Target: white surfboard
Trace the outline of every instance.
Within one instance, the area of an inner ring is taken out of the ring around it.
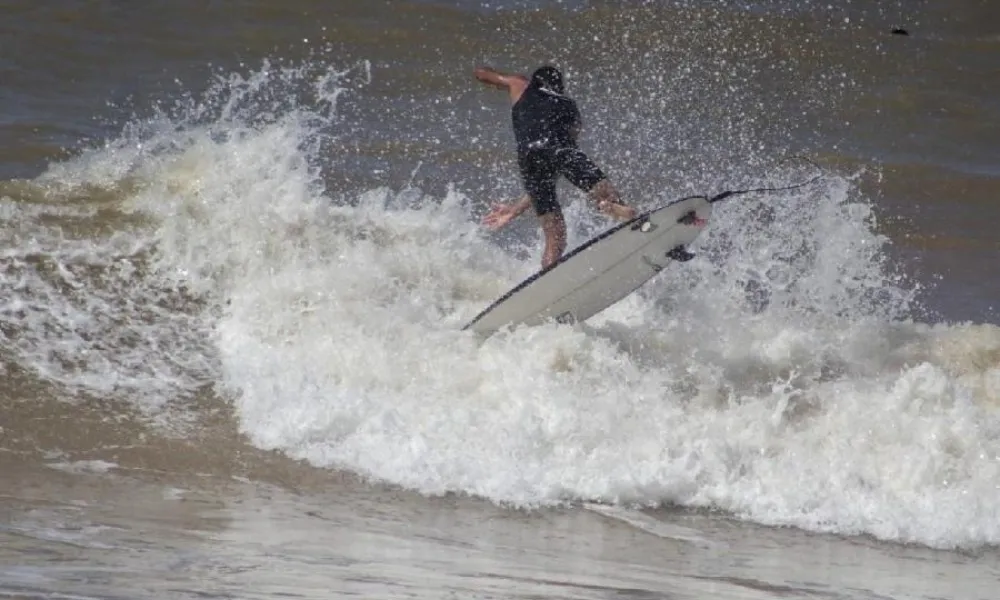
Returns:
[[[630,294],[673,261],[686,261],[693,257],[685,248],[698,237],[713,211],[709,198],[698,196],[677,200],[638,216],[605,232],[566,254],[557,262],[533,275],[512,289],[483,311],[463,328],[488,335],[506,326],[535,325],[551,320],[566,323],[585,321]]]

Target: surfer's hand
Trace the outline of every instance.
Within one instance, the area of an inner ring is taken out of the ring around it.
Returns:
[[[492,209],[483,219],[483,224],[489,228],[494,230],[499,229],[505,226],[519,214],[516,210],[515,205],[499,203],[493,205]]]

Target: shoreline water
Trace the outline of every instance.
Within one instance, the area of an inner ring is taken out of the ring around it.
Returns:
[[[822,597],[851,598],[989,598],[995,583],[996,550],[956,553],[745,523],[699,511],[560,508],[513,512],[479,500],[457,497],[428,498],[403,490],[343,481],[295,491],[263,483],[213,477],[191,485],[111,468],[106,474],[88,473],[86,469],[45,475],[33,470],[15,478],[19,493],[3,495],[3,510],[12,518],[0,533],[4,540],[1,593],[49,598],[62,592],[88,598],[145,596],[262,598],[290,594],[305,598],[356,595],[383,597],[439,598],[443,596],[527,598],[689,597],[740,598]]]

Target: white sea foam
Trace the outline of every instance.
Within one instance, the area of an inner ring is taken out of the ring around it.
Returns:
[[[217,376],[236,406],[241,428],[253,443],[325,467],[350,470],[431,494],[461,492],[522,506],[582,501],[650,505],[665,503],[719,508],[758,522],[944,546],[1000,543],[1000,413],[1000,330],[989,325],[922,324],[909,321],[913,289],[892,272],[869,205],[848,178],[835,176],[802,191],[720,205],[691,262],[670,268],[649,285],[585,325],[525,327],[480,340],[459,329],[483,307],[538,267],[537,243],[524,259],[486,239],[473,220],[470,198],[457,189],[438,199],[414,190],[375,189],[331,198],[316,167],[316,118],[295,108],[251,127],[239,113],[165,130],[158,144],[172,149],[136,160],[143,184],[129,199],[129,210],[154,221],[145,238],[157,285],[182,284],[207,305],[193,321],[219,364]],[[567,212],[574,243],[601,221],[575,204]],[[168,355],[192,352],[182,345]],[[122,283],[115,293],[131,298]]]
[[[60,386],[64,399],[84,394],[135,401],[144,410],[155,412],[180,393],[193,389],[212,372],[211,349],[202,343],[204,331],[198,312],[182,308],[182,298],[174,291],[158,286],[143,277],[152,239],[148,233],[122,221],[119,229],[110,230],[95,219],[102,201],[83,201],[71,191],[49,189],[43,184],[33,190],[37,197],[24,201],[0,200],[5,207],[0,234],[5,249],[0,252],[0,313],[2,354],[49,383]],[[187,352],[175,353],[174,348],[185,348]]]
[[[506,259],[476,235],[456,195],[417,209],[384,210],[384,197],[369,193],[356,208],[335,208],[302,225],[315,231],[306,254],[290,248],[264,279],[247,279],[232,289],[232,306],[217,328],[227,384],[236,397],[244,430],[261,446],[280,449],[319,465],[349,469],[429,493],[466,492],[524,506],[578,500],[653,504],[665,502],[722,508],[756,521],[940,545],[999,541],[995,499],[1000,483],[1000,428],[993,391],[1000,334],[994,327],[924,326],[894,319],[909,297],[878,272],[878,241],[834,189],[782,202],[812,223],[791,238],[770,239],[763,227],[743,236],[735,220],[716,224],[752,246],[748,251],[711,251],[716,239],[706,235],[706,259],[669,271],[657,282],[583,327],[548,326],[504,332],[480,343],[457,328],[536,264]],[[765,303],[746,291],[747,262],[782,273],[758,281],[770,292]],[[802,255],[786,255],[799,237],[814,246]],[[942,354],[939,339],[964,339]]]
[[[384,191],[363,194],[354,207],[320,207],[303,197],[301,205],[315,207],[286,245],[248,235],[244,240],[248,278],[232,282],[230,308],[216,330],[227,384],[239,407],[242,427],[256,443],[320,465],[356,471],[431,494],[461,491],[523,506],[578,500],[651,504],[666,502],[721,508],[759,522],[941,545],[1000,542],[995,499],[1000,484],[998,422],[993,391],[1000,334],[994,327],[924,326],[903,320],[912,295],[883,269],[882,240],[872,233],[867,206],[847,200],[848,182],[840,180],[821,189],[768,201],[782,215],[767,227],[744,217],[752,203],[726,209],[703,242],[705,258],[670,272],[585,327],[548,326],[504,332],[482,342],[457,330],[477,311],[536,267],[537,254],[522,262],[508,257],[479,237],[459,194],[405,209],[387,208],[394,196]],[[937,344],[941,338],[959,338],[955,358]],[[280,249],[275,257],[248,250],[260,244]]]

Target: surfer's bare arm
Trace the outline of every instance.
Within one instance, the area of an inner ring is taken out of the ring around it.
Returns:
[[[522,75],[517,74],[505,73],[489,67],[477,67],[474,71],[474,75],[480,82],[504,89],[520,83],[526,85],[528,82],[527,78]]]
[[[515,219],[526,211],[531,205],[531,200],[529,195],[525,194],[513,203],[505,204],[502,203],[494,205],[489,213],[484,217],[483,222],[487,227],[494,230],[499,229]]]
[[[512,101],[516,101],[520,96],[529,83],[528,77],[518,74],[504,73],[490,67],[477,67],[474,71],[474,76],[481,82],[498,88],[507,90],[510,96]]]

